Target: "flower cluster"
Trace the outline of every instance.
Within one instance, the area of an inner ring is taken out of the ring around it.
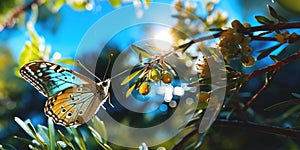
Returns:
[[[225,31],[221,33],[220,40],[219,44],[218,45],[226,61],[229,62],[234,59],[239,58],[245,67],[246,66],[251,66],[254,64],[255,60],[253,56],[249,55],[249,54],[252,50],[252,49],[249,45],[251,38],[247,37],[242,31],[245,31],[245,29],[250,27],[250,23],[244,23],[244,25],[241,24],[238,20],[234,20],[231,24],[233,28],[230,28]]]

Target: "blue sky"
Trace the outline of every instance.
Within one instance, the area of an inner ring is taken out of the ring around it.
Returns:
[[[102,1],[98,4],[102,5],[100,10],[84,11],[75,11],[70,7],[68,5],[64,5],[59,11],[62,17],[59,27],[56,33],[52,33],[50,29],[45,29],[45,26],[41,25],[38,22],[35,26],[37,31],[40,35],[46,39],[46,44],[51,45],[53,52],[57,51],[61,53],[63,57],[74,57],[74,52],[77,48],[82,38],[91,26],[105,15],[107,15],[111,12],[116,9],[120,9],[121,8],[113,8],[107,1]],[[12,49],[15,59],[18,59],[20,53],[24,45],[25,41],[29,39],[29,37],[26,31],[26,29],[24,26],[16,31],[12,32],[5,31],[0,34],[0,37],[4,37],[10,34],[7,42],[6,40],[0,42],[4,42]],[[230,3],[223,2],[221,1],[219,6],[231,15],[231,17],[235,18],[240,17],[235,13],[231,13],[232,9],[232,4],[230,7]],[[124,14],[124,18],[111,18],[116,20],[116,22],[121,21],[127,17],[132,14]],[[165,3],[169,3],[173,2],[169,0],[162,1],[157,1],[155,2]],[[109,30],[110,26],[107,26],[107,30]],[[155,14],[151,15],[155,17]],[[114,24],[110,25],[114,27]]]

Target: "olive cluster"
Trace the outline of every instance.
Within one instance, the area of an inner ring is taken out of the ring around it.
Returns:
[[[151,88],[149,81],[151,82],[158,83],[160,81],[161,81],[166,84],[170,84],[172,82],[173,78],[171,74],[167,71],[160,71],[157,69],[150,69],[149,71],[148,69],[148,73],[149,74],[145,75],[146,79],[138,88],[139,93],[142,95],[146,95],[150,92]]]

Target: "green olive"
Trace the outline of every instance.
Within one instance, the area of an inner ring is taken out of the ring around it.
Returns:
[[[170,73],[166,71],[165,70],[162,74],[162,79],[160,79],[164,82],[162,83],[168,84],[172,82],[172,77]]]
[[[151,88],[150,84],[148,82],[144,82],[140,85],[139,90],[139,92],[140,94],[145,96],[146,95],[150,92]]]
[[[161,76],[158,70],[157,69],[153,69],[151,70],[150,70],[148,74],[148,78],[149,78],[151,82],[158,82],[161,78]]]

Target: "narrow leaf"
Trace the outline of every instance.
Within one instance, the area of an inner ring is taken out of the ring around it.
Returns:
[[[267,18],[263,16],[255,16],[255,18],[259,23],[267,25],[271,25],[274,24],[274,21],[272,21]]]
[[[127,90],[126,94],[126,98],[130,97],[129,96],[135,88],[136,84],[134,84]]]
[[[287,22],[289,21],[285,18],[279,15],[278,16],[278,20],[282,22]]]
[[[55,3],[51,9],[53,13],[54,11],[54,13],[58,12],[58,11],[62,6],[65,2],[65,0],[56,0]]]
[[[84,140],[80,130],[78,129],[80,128],[77,128],[71,127],[71,129],[75,139],[75,141],[80,148],[82,150],[86,150],[86,148]]]
[[[40,144],[44,149],[48,149],[48,145],[44,142],[46,140],[42,139],[42,138],[36,131],[34,127],[31,122],[28,122],[27,125],[28,128],[34,136],[38,143],[40,143]]]
[[[14,119],[19,125],[27,134],[33,138],[34,138],[34,136],[27,126],[25,122],[19,118],[17,117],[14,118]]]
[[[89,130],[90,129],[93,136],[96,141],[103,149],[107,150],[111,150],[113,148],[109,148],[111,147],[109,146],[105,143],[104,142],[102,138],[101,137],[101,136],[93,127],[89,126]]]
[[[259,51],[260,54],[257,58],[257,60],[261,60],[261,59],[266,57],[271,53],[282,45],[283,44],[278,44],[276,45],[271,47],[264,50]]]
[[[293,96],[300,99],[300,94],[296,93],[292,93]]]
[[[131,74],[122,81],[121,85],[124,85],[128,83],[129,82],[140,73],[143,69],[141,69]]]
[[[281,61],[280,60],[280,58],[274,55],[270,55],[270,58],[275,62]]]
[[[51,118],[48,118],[48,134],[50,145],[50,150],[54,150],[56,147],[55,148],[56,143],[55,145],[56,142],[55,133],[54,125]]]
[[[266,111],[274,111],[285,108],[290,106],[294,106],[295,105],[300,104],[300,99],[291,99],[293,100],[284,101],[273,105],[264,109]]]
[[[269,5],[268,4],[269,12],[271,15],[273,17],[277,19],[278,19],[278,15],[276,11],[273,9],[275,8],[273,8]]]
[[[103,121],[101,121],[96,115],[93,119],[94,127],[97,132],[102,136],[104,140],[107,140],[107,135],[106,128]]]
[[[75,148],[71,142],[62,134],[60,130],[56,130],[58,131],[58,135],[60,139],[64,142],[70,147],[73,149],[75,149]]]
[[[137,46],[133,45],[131,45],[131,47],[137,54],[141,54],[143,57],[148,58],[152,58],[152,55],[145,50]]]

